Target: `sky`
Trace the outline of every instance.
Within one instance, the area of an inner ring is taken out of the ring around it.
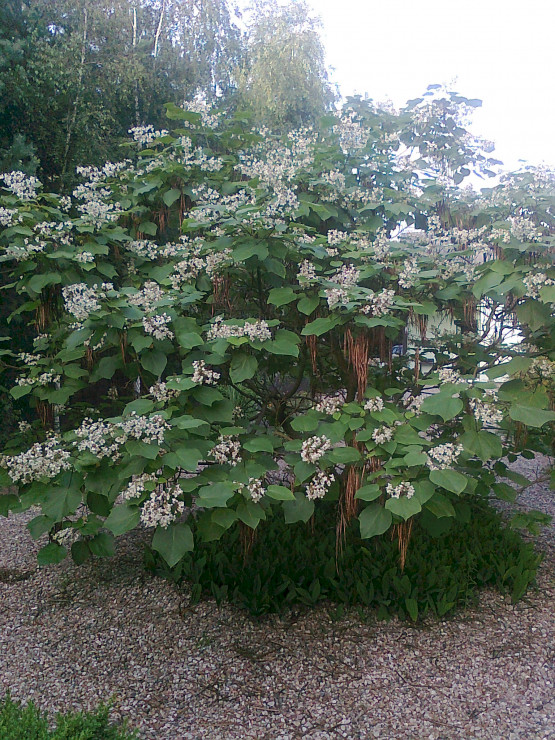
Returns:
[[[447,83],[463,96],[482,99],[484,105],[476,112],[472,128],[474,132],[496,142],[496,155],[507,167],[516,168],[522,158],[531,164],[545,163],[555,167],[555,0],[416,0],[307,0],[323,23],[323,37],[332,81],[338,84],[342,95],[366,93],[375,100],[391,99],[396,106],[422,94],[430,83]]]

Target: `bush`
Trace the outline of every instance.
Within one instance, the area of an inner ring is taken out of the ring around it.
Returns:
[[[500,516],[491,507],[484,505],[470,514],[470,502],[460,502],[457,514],[464,523],[454,528],[452,519],[444,519],[440,530],[430,516],[420,520],[411,539],[410,552],[404,570],[400,568],[396,541],[383,538],[366,543],[360,540],[355,528],[351,527],[341,551],[336,553],[335,513],[332,507],[321,507],[314,526],[298,523],[290,527],[273,519],[259,527],[251,550],[246,555],[237,530],[227,533],[219,543],[202,544],[186,557],[173,569],[169,569],[156,553],[148,549],[145,555],[147,566],[163,576],[178,581],[186,580],[191,586],[193,604],[203,597],[214,597],[218,603],[229,601],[257,615],[328,601],[337,603],[340,614],[344,605],[362,605],[376,608],[379,618],[394,615],[416,621],[430,613],[440,617],[457,608],[474,602],[480,589],[490,586],[510,595],[513,603],[522,597],[534,580],[541,556],[515,532],[502,526]]]
[[[545,450],[553,440],[555,377],[554,173],[525,169],[480,194],[458,186],[471,171],[492,174],[487,148],[463,129],[466,114],[478,101],[432,89],[397,114],[357,99],[314,131],[297,131],[280,138],[252,129],[242,113],[226,116],[197,102],[185,109],[167,105],[173,132],[135,128],[127,161],[81,171],[85,180],[70,198],[40,191],[40,183],[19,173],[3,175],[1,258],[8,266],[9,284],[25,301],[15,310],[38,331],[33,351],[16,357],[9,347],[0,352],[6,363],[21,369],[11,396],[30,399],[38,420],[10,439],[0,482],[19,486],[19,495],[1,502],[4,510],[41,506],[43,512],[28,525],[35,538],[48,531],[52,540],[39,551],[39,563],[56,563],[70,553],[76,562],[114,553],[114,538],[142,524],[153,529],[152,547],[172,568],[197,546],[223,538],[236,527],[246,546],[257,528],[274,517],[294,527],[335,501],[337,546],[352,525],[359,529],[358,549],[374,538],[396,539],[402,568],[409,540],[419,521],[453,519],[454,529],[465,527],[456,514],[461,495],[478,504],[492,495],[512,502],[528,480],[506,468],[503,457]]]
[[[137,737],[136,733],[128,731],[125,725],[117,725],[109,721],[109,708],[103,704],[94,712],[78,712],[60,713],[55,716],[54,721],[50,721],[47,714],[42,712],[31,702],[25,705],[12,700],[9,693],[0,704],[0,739],[5,740],[132,740]]]

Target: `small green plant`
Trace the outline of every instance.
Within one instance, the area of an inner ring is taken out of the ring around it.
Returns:
[[[344,548],[337,556],[333,505],[320,512],[314,527],[301,523],[291,526],[272,520],[262,525],[250,552],[245,559],[240,536],[236,531],[229,531],[223,541],[204,544],[191,553],[175,568],[170,570],[152,550],[147,550],[147,565],[161,574],[176,580],[187,580],[192,586],[192,599],[197,602],[203,596],[214,597],[218,603],[230,601],[246,609],[253,615],[283,611],[291,607],[310,606],[324,600],[343,605],[375,606],[381,619],[394,615],[415,621],[429,613],[442,617],[450,611],[474,602],[480,589],[490,586],[510,595],[513,602],[521,598],[534,580],[541,556],[515,532],[502,526],[499,515],[489,506],[483,505],[471,517],[469,504],[461,502],[457,513],[461,526],[451,526],[452,519],[445,518],[443,531],[438,530],[432,517],[424,517],[414,531],[404,571],[400,568],[397,542],[389,537],[376,538],[367,544],[362,542],[352,527],[348,532]]]
[[[60,713],[56,715],[54,722],[51,722],[47,714],[42,712],[31,702],[25,705],[13,700],[8,693],[0,704],[0,739],[5,740],[132,740],[137,737],[136,733],[128,730],[125,723],[121,725],[116,725],[109,720],[109,707],[103,704],[93,712],[78,712]]]

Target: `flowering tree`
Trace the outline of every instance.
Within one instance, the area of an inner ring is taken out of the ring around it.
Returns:
[[[473,500],[493,495],[514,501],[516,488],[496,481],[499,474],[521,487],[528,483],[501,459],[548,448],[553,421],[555,366],[553,235],[554,176],[546,170],[523,170],[480,194],[458,186],[467,174],[491,169],[488,145],[469,136],[463,117],[476,103],[439,91],[396,112],[354,99],[342,113],[324,120],[320,131],[295,131],[280,140],[252,131],[240,117],[229,119],[195,102],[186,110],[168,104],[167,117],[179,127],[172,134],[147,127],[133,129],[128,161],[80,170],[84,180],[70,198],[41,192],[37,180],[15,173],[4,175],[0,209],[2,258],[13,277],[12,288],[28,297],[22,308],[36,327],[35,353],[17,358],[6,348],[5,364],[20,362],[22,373],[11,395],[32,397],[38,422],[23,426],[3,458],[2,483],[16,486],[19,494],[0,498],[4,510],[40,505],[43,512],[28,525],[34,537],[49,531],[52,540],[39,553],[40,562],[56,562],[70,552],[76,561],[113,552],[113,538],[140,525],[154,528],[152,546],[173,567],[198,540],[216,540],[230,527],[240,525],[247,540],[260,521],[278,514],[287,522],[308,521],[322,499],[336,501],[338,539],[356,519],[364,540],[394,530],[404,560],[413,522],[425,512],[429,525],[445,517],[464,522]]]

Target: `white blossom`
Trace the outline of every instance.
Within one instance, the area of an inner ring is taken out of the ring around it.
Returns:
[[[180,517],[185,508],[184,502],[179,498],[182,494],[181,488],[176,484],[169,486],[158,486],[150,495],[143,505],[141,512],[140,520],[145,527],[158,527],[166,528]]]
[[[303,442],[301,450],[301,459],[305,462],[312,463],[316,463],[326,452],[332,448],[331,440],[323,435],[321,436],[313,436]]]
[[[297,279],[300,284],[311,282],[316,280],[316,273],[314,264],[307,260],[305,260],[301,263],[299,271],[297,274]]]
[[[210,454],[218,464],[229,464],[234,467],[240,462],[241,458],[240,454],[241,446],[239,440],[232,436],[224,435],[220,435],[218,439],[218,443],[214,446],[210,452]]]
[[[480,421],[489,426],[494,426],[500,423],[503,419],[503,412],[492,404],[477,398],[470,398],[469,403],[470,407],[476,420]]]
[[[401,287],[407,289],[415,285],[418,280],[419,271],[417,259],[413,257],[406,260],[402,270],[399,274],[398,282]]]
[[[156,475],[145,473],[138,475],[133,475],[131,480],[126,487],[121,493],[123,500],[131,500],[140,498],[146,489],[145,488],[146,483],[156,481]]]
[[[393,290],[387,289],[383,289],[378,293],[374,293],[370,298],[370,303],[362,307],[361,311],[366,314],[378,317],[388,314],[392,308],[395,294]]]
[[[344,404],[344,400],[339,397],[324,397],[314,406],[315,410],[321,413],[328,415],[332,415],[340,411]]]
[[[218,380],[220,379],[220,373],[209,369],[203,360],[199,360],[192,363],[194,371],[192,378],[193,382],[201,384],[212,385],[216,385]]]
[[[443,367],[438,370],[440,384],[441,383],[462,383],[466,382],[462,377],[458,371],[454,369],[446,367]]]
[[[149,388],[149,394],[158,402],[166,402],[178,396],[180,391],[176,389],[169,389],[165,382],[158,381],[154,385]]]
[[[381,412],[384,408],[384,400],[380,397],[376,397],[368,399],[364,406],[364,409],[371,412]]]
[[[35,443],[26,451],[14,456],[4,456],[2,465],[6,467],[13,482],[25,484],[46,478],[50,479],[55,477],[63,470],[70,469],[70,453],[59,446],[59,439],[53,436],[42,443]]]
[[[263,485],[263,479],[257,479],[250,477],[248,483],[246,487],[251,499],[254,503],[258,503],[262,499],[266,492],[266,490]]]
[[[456,462],[463,450],[462,444],[445,443],[432,448],[427,451],[427,465],[430,470],[441,470],[449,468]]]
[[[215,318],[213,323],[208,332],[207,337],[209,341],[215,339],[247,336],[250,341],[264,341],[271,338],[271,334],[267,322],[263,320],[259,320],[254,322],[245,322],[244,326],[223,323],[223,319],[221,316]]]
[[[381,426],[373,430],[372,435],[372,439],[379,445],[384,444],[390,441],[393,437],[395,431],[394,427],[385,426]]]
[[[36,177],[27,175],[20,171],[13,171],[8,173],[0,174],[0,180],[4,180],[4,187],[10,191],[23,201],[28,201],[36,198],[36,192],[41,185],[41,183]]]
[[[411,483],[406,481],[403,481],[396,486],[393,486],[392,483],[388,483],[386,487],[386,491],[389,497],[394,498],[399,498],[403,496],[409,499],[413,497],[415,493],[414,487]]]
[[[153,336],[158,340],[162,340],[166,338],[172,340],[175,334],[166,326],[171,322],[171,317],[165,313],[164,314],[145,317],[143,317],[142,323],[146,333]]]
[[[319,469],[313,477],[306,488],[306,497],[310,500],[323,499],[336,478],[333,473],[320,470]]]

